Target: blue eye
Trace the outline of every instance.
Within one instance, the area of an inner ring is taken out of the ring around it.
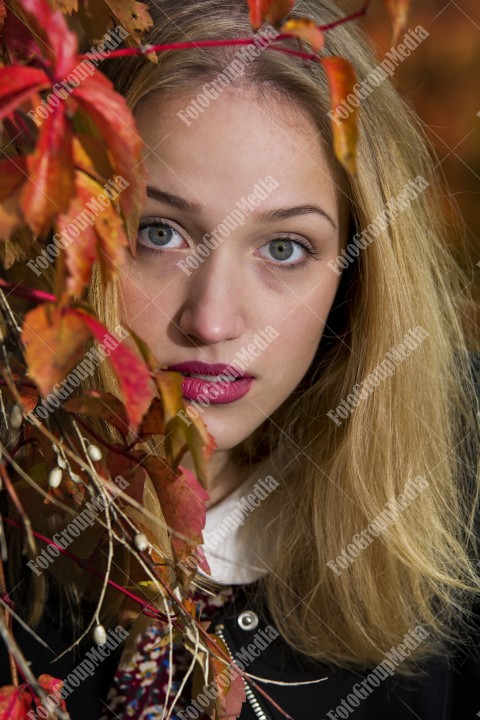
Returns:
[[[183,239],[179,232],[169,223],[165,221],[157,221],[153,222],[147,219],[140,223],[137,237],[139,244],[148,249],[161,248],[177,248],[182,247]]]
[[[271,241],[259,249],[259,254],[266,259],[275,261],[279,264],[290,266],[301,265],[308,255],[315,255],[319,252],[297,239],[279,238]]]

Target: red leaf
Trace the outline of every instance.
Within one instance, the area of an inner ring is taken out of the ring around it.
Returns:
[[[38,234],[45,232],[50,226],[56,215],[66,211],[74,194],[74,174],[72,152],[72,126],[70,121],[64,113],[64,105],[61,101],[59,107],[52,112],[42,124],[39,139],[33,155],[27,158],[28,171],[30,176],[23,190],[21,200],[21,207],[28,225]]]
[[[330,89],[331,109],[334,114],[332,121],[334,148],[336,156],[351,176],[356,176],[356,151],[358,139],[358,128],[357,124],[358,108],[354,108],[352,112],[345,110],[348,114],[346,118],[342,118],[337,112],[337,108],[352,91],[356,81],[355,71],[350,63],[342,57],[325,57],[320,60],[326,71]]]
[[[9,686],[0,687],[0,720],[23,720],[28,716],[27,714],[31,708],[32,700],[32,695],[26,690],[24,685],[18,686]]]
[[[67,711],[65,700],[60,697],[60,691],[63,689],[64,681],[53,677],[47,674],[41,674],[38,679],[39,685],[49,694],[58,695],[60,700],[59,705],[60,709],[65,712]],[[43,704],[35,698],[37,707],[39,707]]]
[[[144,437],[148,435],[157,434],[165,434],[165,419],[163,405],[159,397],[155,397],[152,402],[146,414],[142,420],[138,433],[139,437]]]
[[[74,91],[73,96],[94,121],[110,151],[116,171],[130,184],[121,194],[119,200],[127,225],[127,233],[132,251],[134,253],[140,215],[146,199],[146,170],[142,158],[143,143],[137,130],[132,112],[126,104],[124,97],[114,91],[112,83],[98,71],[95,76],[88,78]]]
[[[114,349],[110,350],[108,359],[116,373],[119,383],[125,407],[129,417],[131,427],[136,431],[144,415],[153,396],[153,388],[148,367],[131,349],[123,344],[119,344]],[[96,318],[82,311],[73,309],[72,313],[81,318],[93,337],[101,344],[110,336],[114,341],[118,342]]]
[[[209,657],[213,677],[213,681],[218,689],[216,701],[217,716],[219,720],[231,720],[240,716],[242,706],[246,699],[244,682],[236,667],[229,667],[227,672],[224,662],[211,655]],[[229,654],[228,649],[220,637],[209,633],[209,637],[216,650],[222,652],[228,656]],[[225,678],[226,682],[216,683],[218,676]]]
[[[8,65],[0,68],[0,119],[9,115],[35,92],[51,86],[51,82],[45,72],[39,69],[15,65],[16,66]]]
[[[308,42],[313,48],[317,52],[323,48],[325,39],[323,32],[319,29],[314,21],[308,18],[287,20],[281,27],[281,32],[291,33],[300,39]]]
[[[17,4],[20,8],[35,36],[40,39],[42,52],[49,61],[52,69],[55,73],[55,79],[59,81],[67,77],[75,65],[78,43],[76,34],[69,30],[67,23],[63,15],[59,12],[52,10],[46,0],[17,0]]]
[[[202,531],[206,521],[206,503],[209,497],[208,493],[200,484],[192,473],[184,468],[180,468],[181,474],[176,474],[161,458],[149,456],[142,463],[154,484],[167,525],[174,530],[189,538],[192,542],[188,542],[179,537],[172,535],[172,545],[176,561],[184,561],[190,558],[189,566],[198,562],[194,553],[198,546],[203,543]],[[210,572],[207,562],[202,552],[196,553],[201,559],[199,565],[206,573]]]

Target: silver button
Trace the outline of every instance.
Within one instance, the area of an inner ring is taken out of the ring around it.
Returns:
[[[250,610],[245,610],[239,614],[237,621],[239,626],[243,630],[253,630],[257,627],[259,623],[259,619],[256,613]]]

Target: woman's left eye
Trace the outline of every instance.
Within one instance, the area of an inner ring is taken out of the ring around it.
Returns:
[[[154,222],[147,220],[140,222],[138,233],[138,243],[147,249],[162,248],[177,248],[181,247],[184,241],[178,230],[169,223],[165,221],[158,221]]]
[[[302,264],[307,255],[314,255],[318,252],[299,240],[284,238],[279,238],[271,241],[260,248],[259,253],[261,256],[269,260],[273,260],[280,264],[289,266]]]

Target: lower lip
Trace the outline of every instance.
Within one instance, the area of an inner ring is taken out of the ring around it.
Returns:
[[[216,381],[207,381],[202,379],[191,377],[185,377],[182,384],[182,394],[186,399],[207,401],[212,404],[226,404],[240,399],[246,395],[255,379],[251,377],[243,378],[228,382]]]

